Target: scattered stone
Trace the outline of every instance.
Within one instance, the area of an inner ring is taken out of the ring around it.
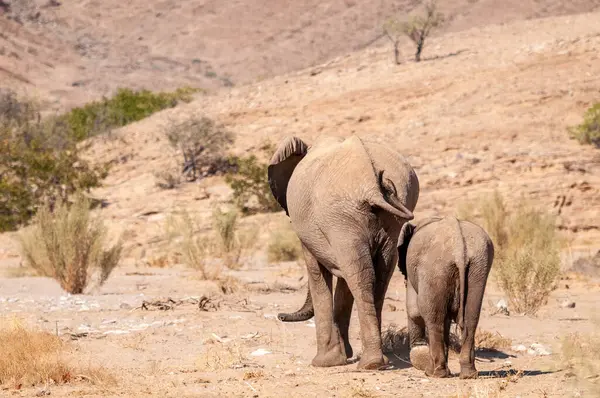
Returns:
[[[508,308],[508,305],[504,299],[501,299],[496,305],[496,310],[498,310],[494,313],[500,313],[509,316],[510,314],[510,312]]]
[[[261,356],[266,355],[271,353],[271,352],[266,350],[262,348],[260,348],[249,354],[252,356]]]
[[[546,356],[551,355],[551,353],[550,349],[538,343],[533,343],[528,350],[527,349],[528,354],[538,356]]]
[[[132,309],[132,306],[129,304],[125,303],[121,303],[119,308],[121,309],[125,309],[127,310]]]
[[[576,303],[572,301],[568,300],[564,300],[560,302],[559,305],[562,308],[574,308],[576,307]]]
[[[521,344],[521,345],[512,346],[511,349],[516,352],[523,352],[527,351],[527,347],[526,346]]]

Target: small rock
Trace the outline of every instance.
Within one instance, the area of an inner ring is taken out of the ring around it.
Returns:
[[[272,353],[271,352],[266,350],[262,348],[260,348],[254,351],[249,355],[254,356],[262,356],[268,354]]]
[[[521,344],[521,345],[512,346],[511,349],[516,352],[522,352],[527,351],[527,347]]]
[[[572,301],[568,300],[564,300],[559,304],[561,308],[574,308],[576,307],[576,303]]]
[[[386,310],[390,312],[394,312],[397,311],[397,307],[395,305],[388,303],[386,303]]]
[[[531,355],[537,355],[542,356],[544,356],[551,355],[551,351],[546,346],[545,348],[542,344],[536,343],[532,343],[528,352],[528,353],[532,354],[529,352],[532,351],[535,353]]]
[[[498,312],[504,314],[508,316],[510,314],[507,303],[506,302],[504,299],[501,299],[496,305]]]
[[[121,303],[119,308],[122,309],[127,309],[127,310],[132,308],[132,306],[130,304],[126,303]]]

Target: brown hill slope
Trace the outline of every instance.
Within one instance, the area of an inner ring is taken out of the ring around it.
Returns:
[[[391,15],[403,15],[416,7],[418,0],[386,0],[375,2],[358,2],[353,0],[303,1],[231,1],[195,0],[183,2],[172,0],[157,1],[73,0],[54,6],[46,0],[4,0],[13,10],[0,19],[0,76],[3,85],[16,85],[52,102],[56,107],[78,104],[111,92],[120,85],[136,88],[171,89],[184,84],[215,89],[233,82],[237,84],[296,70],[372,44],[383,45],[386,39],[381,37],[381,23]],[[556,0],[514,0],[499,2],[491,0],[449,0],[440,3],[443,10],[451,19],[445,30],[454,31],[494,23],[590,11],[600,6],[600,0],[576,0],[567,2]],[[6,16],[15,17],[24,22],[23,28]],[[409,58],[413,51],[408,49],[403,54]]]
[[[435,213],[448,214],[454,212],[459,204],[497,188],[512,200],[522,195],[559,216],[559,226],[572,239],[571,248],[575,250],[597,249],[600,236],[600,151],[569,139],[565,130],[567,126],[580,122],[583,111],[600,97],[600,12],[590,14],[526,21],[450,34],[431,40],[427,61],[396,66],[390,62],[388,50],[380,49],[362,51],[338,58],[318,67],[201,98],[190,104],[163,112],[119,131],[115,140],[98,140],[91,155],[100,160],[117,160],[105,187],[96,192],[110,202],[104,212],[131,237],[130,246],[155,250],[161,233],[165,215],[178,206],[209,215],[211,205],[225,198],[227,191],[217,180],[207,180],[200,184],[188,184],[177,190],[163,191],[155,187],[153,173],[171,166],[177,161],[161,132],[161,126],[173,120],[183,120],[194,114],[206,114],[223,122],[238,135],[236,152],[245,152],[257,147],[264,139],[276,141],[288,134],[298,135],[309,142],[321,134],[344,136],[356,134],[378,138],[406,154],[417,170],[422,189],[416,212],[418,218]],[[208,187],[209,198],[204,198],[204,187]]]

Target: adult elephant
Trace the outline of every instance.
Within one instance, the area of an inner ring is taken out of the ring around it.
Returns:
[[[402,156],[385,145],[364,141],[355,135],[345,139],[321,136],[310,148],[300,139],[292,136],[282,140],[272,158],[268,169],[269,183],[274,196],[290,218],[292,226],[301,242],[308,273],[309,289],[306,300],[314,309],[317,343],[317,353],[312,362],[313,366],[322,367],[344,365],[353,352],[347,336],[353,303],[356,298],[363,352],[358,365],[359,369],[376,369],[388,363],[381,350],[381,314],[386,290],[398,260],[397,243],[400,231],[404,223],[414,218],[413,213],[419,194],[419,183],[415,171]],[[335,296],[332,300],[332,275],[337,277]]]

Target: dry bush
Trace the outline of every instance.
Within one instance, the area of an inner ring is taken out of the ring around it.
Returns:
[[[295,232],[287,225],[272,232],[267,248],[268,260],[270,262],[293,261],[298,259],[302,254],[301,244]]]
[[[555,289],[560,273],[560,257],[559,253],[561,242],[556,231],[554,217],[528,205],[523,200],[514,204],[515,211],[509,214],[502,198],[497,191],[492,196],[482,199],[476,206],[484,227],[494,243],[495,255],[492,273],[509,300],[512,308],[519,313],[533,315],[546,303],[551,292]],[[459,209],[459,218],[472,220],[476,219],[472,206],[470,211]]]
[[[181,183],[181,178],[178,174],[168,171],[161,171],[154,173],[155,181],[156,179],[155,185],[159,188],[166,190],[173,189],[177,188]]]
[[[219,173],[226,172],[236,167],[225,158],[224,153],[234,141],[235,137],[234,133],[228,130],[223,126],[206,117],[194,117],[179,124],[173,122],[165,129],[165,134],[171,146],[180,151],[183,157],[183,173],[187,175],[190,181],[194,181],[203,177]]]
[[[0,385],[18,388],[53,383],[60,384],[70,382],[74,375],[73,370],[62,358],[63,342],[56,336],[46,332],[31,330],[16,322],[8,327],[4,326],[0,330],[0,378]]]
[[[222,269],[222,265],[209,260],[211,243],[208,237],[199,235],[200,223],[185,210],[181,210],[178,214],[172,214],[167,221],[166,227],[169,240],[179,236],[179,248],[185,265],[200,272],[201,278],[205,280],[216,280],[220,276]]]
[[[477,350],[490,351],[497,351],[511,347],[512,343],[512,340],[499,334],[498,332],[493,333],[488,331],[482,330],[478,328],[475,335],[475,346]]]
[[[213,229],[216,240],[215,250],[217,255],[223,259],[225,266],[231,269],[238,269],[242,267],[239,261],[242,254],[252,249],[258,238],[256,231],[241,231],[238,227],[238,212],[234,209],[224,211],[217,208],[213,211]]]
[[[575,382],[588,389],[596,394],[600,394],[600,335],[597,331],[586,335],[578,333],[574,333],[570,334],[563,339],[562,346],[562,358],[570,371],[568,375],[574,378]]]
[[[244,380],[251,380],[263,378],[265,377],[265,375],[264,371],[260,370],[252,370],[244,372],[243,379]]]
[[[123,245],[119,242],[110,248],[105,250],[106,238],[106,231],[101,218],[92,216],[90,208],[90,200],[81,194],[76,194],[74,203],[70,206],[59,198],[53,207],[48,203],[39,209],[32,226],[20,234],[21,251],[26,263],[41,275],[55,278],[64,290],[72,294],[81,294],[89,283],[93,272],[98,271],[98,285],[103,285],[119,261]]]
[[[230,276],[226,276],[218,279],[217,284],[222,293],[227,295],[230,294],[234,294],[244,290],[245,286],[240,280],[234,277]]]

